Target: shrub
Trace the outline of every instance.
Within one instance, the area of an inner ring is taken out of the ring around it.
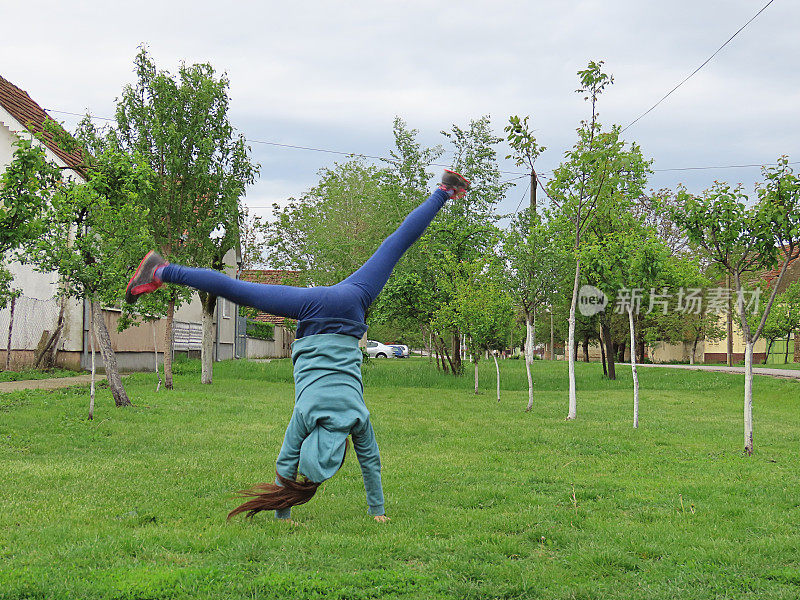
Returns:
[[[246,331],[248,337],[270,341],[274,341],[274,327],[272,324],[248,319]]]

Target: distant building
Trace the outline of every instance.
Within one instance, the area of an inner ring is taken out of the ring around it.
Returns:
[[[248,314],[248,318],[255,321],[274,325],[274,341],[270,342],[259,340],[249,337],[247,341],[247,358],[282,358],[291,356],[291,344],[294,340],[294,324],[283,317],[252,309]],[[277,285],[294,285],[299,281],[300,271],[288,270],[258,269],[247,269],[240,271],[239,276],[241,280],[257,283]]]

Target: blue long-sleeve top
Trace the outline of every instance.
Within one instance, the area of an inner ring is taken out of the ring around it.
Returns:
[[[333,476],[340,467],[344,456],[345,440],[350,435],[362,472],[370,515],[384,515],[384,499],[381,481],[381,465],[378,447],[370,420],[370,415],[364,401],[361,374],[362,353],[358,345],[358,339],[350,335],[326,333],[305,336],[294,341],[292,346],[295,386],[295,405],[276,464],[277,474],[292,480],[299,472],[318,484]],[[276,511],[276,518],[290,518],[290,509]]]

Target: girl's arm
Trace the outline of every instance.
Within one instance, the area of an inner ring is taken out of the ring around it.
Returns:
[[[375,519],[381,521],[385,520],[384,501],[381,479],[381,462],[378,447],[371,423],[368,419],[366,423],[359,431],[352,432],[353,446],[360,464],[369,508],[369,514],[376,517],[384,516],[384,519]]]
[[[287,428],[281,449],[276,464],[276,472],[286,479],[294,479],[297,474],[301,445],[308,433],[302,419],[297,412],[294,412]],[[276,510],[274,515],[278,519],[290,519],[291,515],[291,507],[286,509]],[[276,477],[276,484],[281,485]]]

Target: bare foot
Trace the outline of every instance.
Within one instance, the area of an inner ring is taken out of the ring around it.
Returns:
[[[385,515],[379,515],[374,517],[374,521],[381,523],[385,523],[390,521],[390,518]]]

